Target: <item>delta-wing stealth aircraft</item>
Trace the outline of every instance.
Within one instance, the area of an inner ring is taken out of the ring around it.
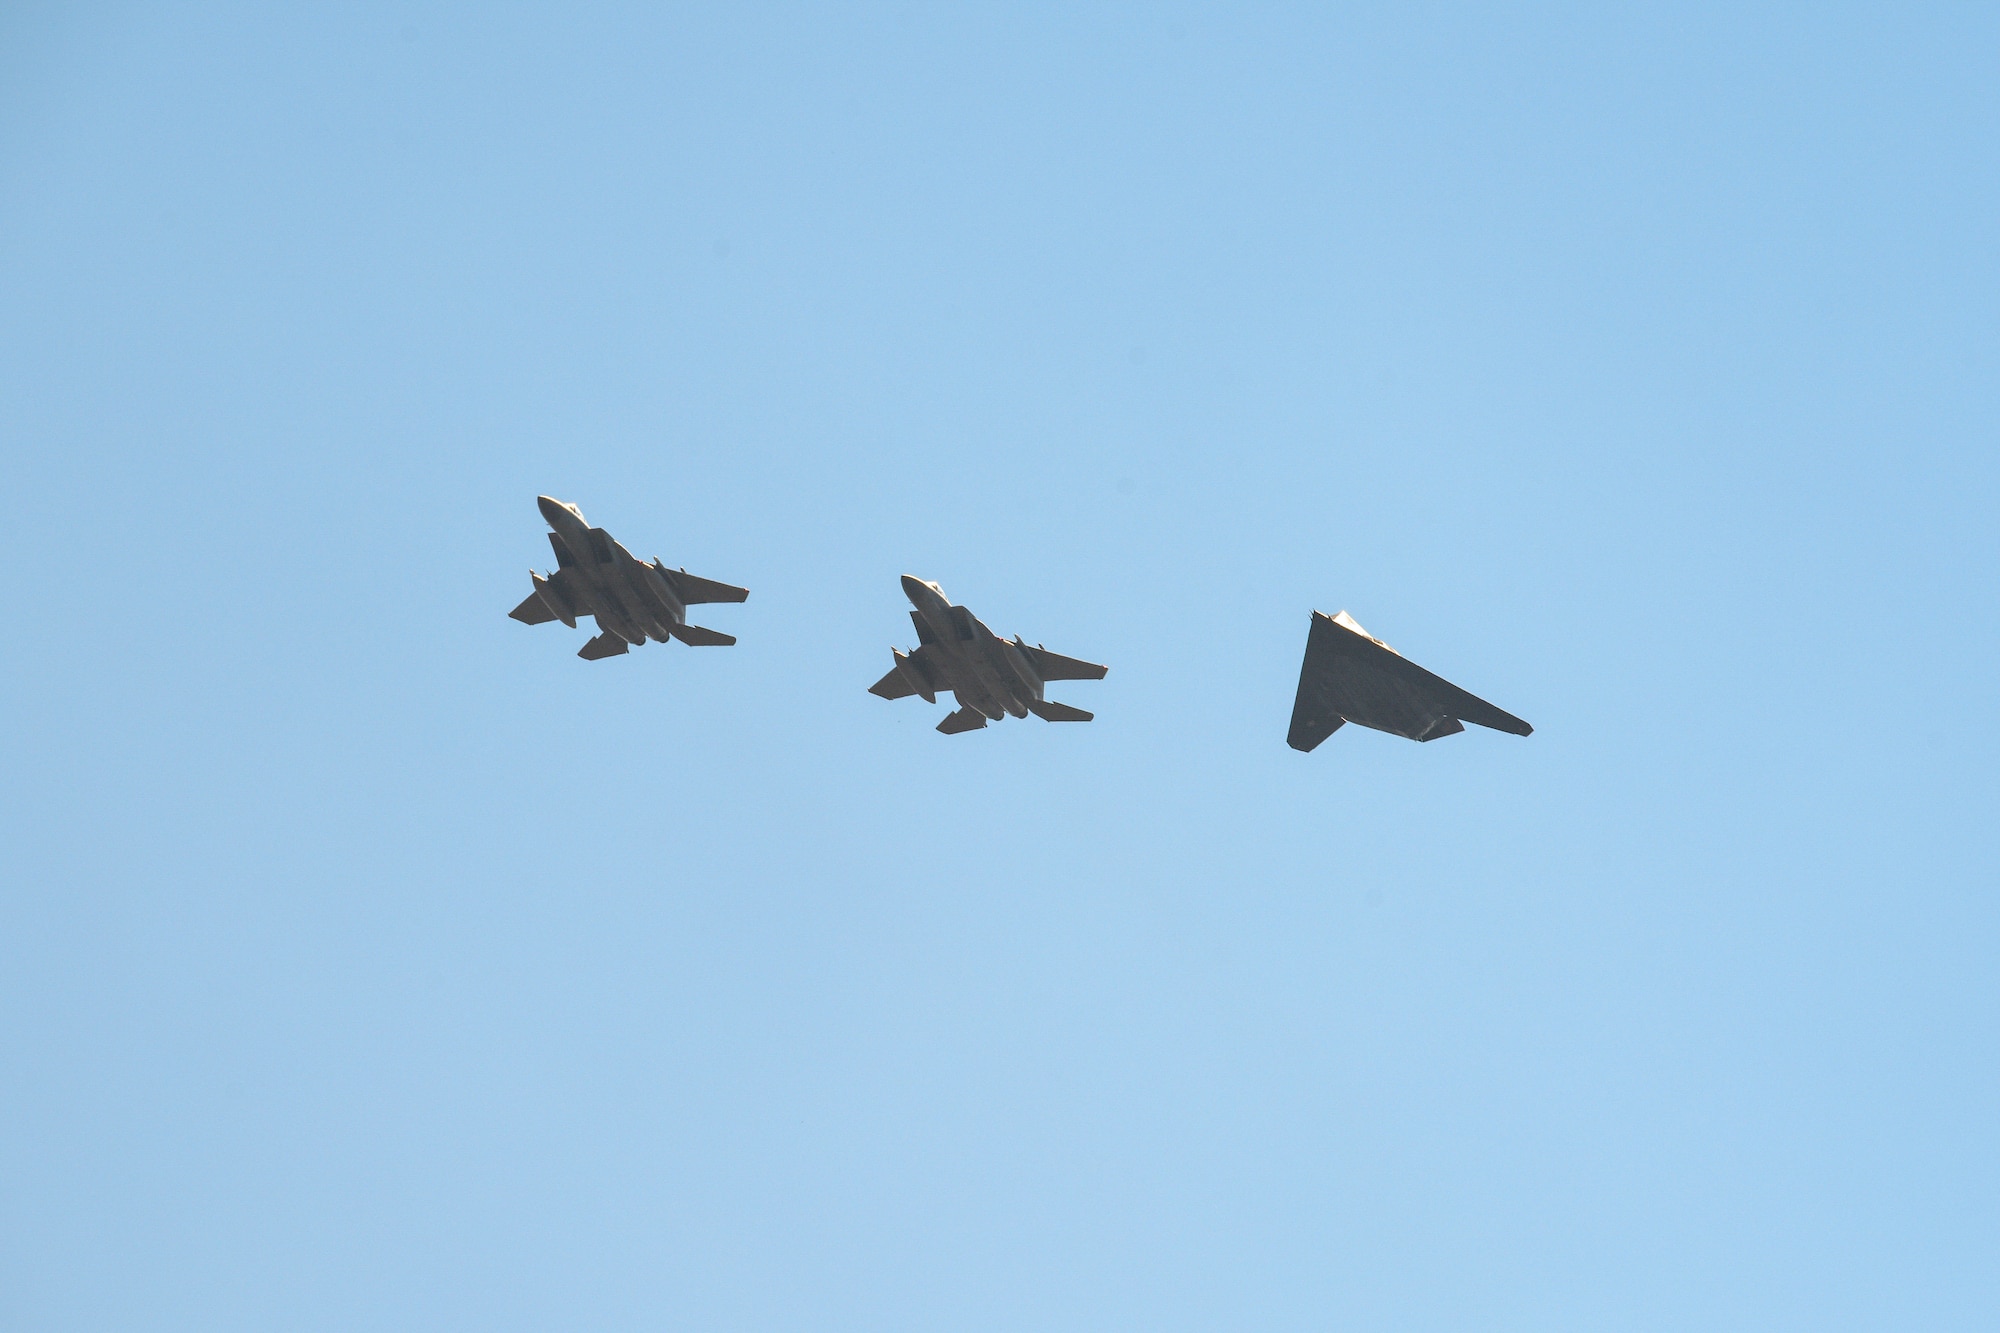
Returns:
[[[917,695],[934,704],[938,693],[952,692],[959,706],[936,729],[948,735],[981,728],[1008,715],[1024,719],[1030,712],[1047,721],[1090,721],[1094,714],[1043,698],[1043,683],[1053,680],[1102,680],[1108,668],[1052,653],[1017,636],[1012,642],[998,637],[964,607],[951,604],[938,585],[905,574],[900,581],[914,608],[911,614],[920,643],[910,654],[892,649],[895,665],[869,692],[888,700]]]
[[[1330,617],[1314,611],[1288,736],[1289,746],[1309,753],[1346,721],[1423,742],[1464,731],[1463,721],[1522,736],[1532,734],[1530,725],[1411,662],[1368,633],[1344,611]]]
[[[603,529],[589,527],[577,507],[542,495],[537,502],[552,531],[548,534],[558,567],[549,577],[530,571],[534,591],[509,614],[529,626],[557,620],[574,629],[580,616],[594,616],[599,632],[577,654],[588,661],[621,654],[650,638],[663,643],[672,637],[692,646],[729,646],[737,642],[733,636],[686,623],[685,609],[690,604],[745,601],[749,591],[666,568],[657,558],[649,564],[635,558]]]

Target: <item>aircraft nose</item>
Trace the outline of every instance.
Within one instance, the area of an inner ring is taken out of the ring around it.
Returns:
[[[562,515],[562,521],[575,517],[563,503],[547,495],[538,496],[538,507],[545,520],[555,527],[560,521],[558,515]]]
[[[943,600],[938,590],[928,583],[911,575],[906,574],[901,577],[901,585],[907,597],[918,606],[926,606],[934,602]]]

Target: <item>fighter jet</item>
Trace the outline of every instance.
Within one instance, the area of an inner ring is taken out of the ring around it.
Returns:
[[[588,661],[621,654],[650,638],[665,643],[671,636],[691,646],[729,646],[737,642],[733,636],[685,623],[685,609],[689,604],[745,601],[748,590],[666,568],[657,558],[649,564],[639,561],[603,529],[589,527],[576,506],[541,495],[537,504],[552,530],[548,535],[559,568],[547,577],[530,570],[534,591],[508,615],[530,626],[558,619],[573,629],[581,616],[594,616],[599,632],[577,654]]]
[[[895,665],[869,692],[890,701],[915,694],[934,704],[938,693],[953,692],[959,705],[936,729],[949,735],[981,728],[1008,715],[1024,719],[1030,712],[1047,721],[1090,721],[1094,714],[1043,698],[1043,684],[1049,680],[1102,679],[1108,668],[1055,654],[1021,639],[1002,640],[963,607],[951,604],[938,585],[905,574],[900,583],[915,608],[911,613],[920,645],[909,654],[892,649]]]
[[[1309,753],[1346,722],[1425,742],[1463,731],[1465,721],[1522,736],[1532,734],[1531,726],[1403,658],[1383,642],[1370,636],[1345,610],[1332,617],[1314,611],[1287,742],[1294,749]]]

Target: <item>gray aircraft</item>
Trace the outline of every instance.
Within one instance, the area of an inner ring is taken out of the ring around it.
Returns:
[[[630,554],[603,529],[589,527],[577,507],[542,495],[537,502],[552,531],[548,534],[558,567],[549,577],[530,571],[534,591],[509,614],[529,626],[557,620],[574,629],[580,616],[594,616],[599,631],[577,654],[588,661],[621,654],[650,639],[664,643],[671,637],[691,646],[729,646],[737,642],[733,636],[686,623],[685,609],[690,604],[745,601],[749,591],[666,568],[657,558],[648,565]]]
[[[938,585],[905,574],[900,581],[914,608],[911,614],[920,643],[910,654],[892,649],[895,665],[869,692],[890,701],[916,694],[934,705],[938,693],[953,693],[959,705],[936,729],[949,735],[980,728],[1009,715],[1022,719],[1031,713],[1047,721],[1090,721],[1094,714],[1043,698],[1045,681],[1104,678],[1108,668],[1055,654],[1017,637],[1011,641],[999,638],[965,608],[951,604]]]
[[[1463,721],[1522,736],[1533,733],[1530,725],[1411,662],[1368,633],[1344,610],[1333,617],[1314,611],[1288,736],[1290,747],[1309,753],[1346,721],[1423,742],[1464,731]]]

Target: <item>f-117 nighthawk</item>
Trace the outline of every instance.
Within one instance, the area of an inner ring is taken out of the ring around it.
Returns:
[[[1330,617],[1314,611],[1287,741],[1293,749],[1310,752],[1347,721],[1422,742],[1463,731],[1463,721],[1522,736],[1532,734],[1530,725],[1411,662],[1368,633],[1345,611]]]
[[[579,616],[594,616],[599,632],[577,654],[588,661],[626,653],[630,646],[674,638],[692,646],[728,646],[737,642],[733,636],[686,623],[685,610],[690,604],[746,601],[748,590],[666,568],[657,558],[649,564],[636,558],[603,529],[589,527],[576,506],[542,495],[537,502],[552,531],[548,534],[558,567],[549,577],[530,571],[534,591],[508,615],[531,626],[557,619],[574,629]]]
[[[900,581],[914,608],[911,614],[920,643],[910,654],[892,649],[895,665],[869,692],[888,700],[917,695],[934,704],[938,693],[952,692],[960,706],[940,723],[937,730],[949,735],[980,728],[1009,715],[1021,718],[1031,713],[1048,721],[1090,721],[1092,713],[1043,699],[1043,684],[1050,680],[1103,679],[1108,668],[1055,654],[1017,637],[1011,641],[999,638],[964,607],[951,604],[937,584],[906,575]]]

